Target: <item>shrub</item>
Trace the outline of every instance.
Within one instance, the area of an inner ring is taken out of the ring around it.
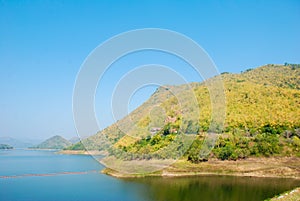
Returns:
[[[293,145],[297,147],[300,147],[300,140],[297,136],[293,136],[292,141]]]
[[[203,162],[208,160],[208,155],[202,155],[201,152],[202,148],[206,148],[207,147],[203,147],[203,140],[198,139],[194,140],[194,141],[191,146],[187,152],[188,158],[188,160],[194,163],[196,163]]]
[[[216,154],[216,157],[222,160],[235,160],[237,159],[237,155],[234,152],[234,146],[228,143],[223,147],[222,147],[215,149],[214,153]]]
[[[275,135],[263,133],[264,134],[260,134],[256,135],[255,140],[254,138],[255,145],[254,145],[252,150],[251,153],[255,155],[260,155],[269,156],[271,155],[280,153],[281,147],[280,149],[279,142],[279,136],[277,135]]]

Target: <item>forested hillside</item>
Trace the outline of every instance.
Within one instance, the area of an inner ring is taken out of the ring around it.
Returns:
[[[70,149],[108,150],[113,154],[128,160],[135,159],[166,158],[178,156],[182,156],[193,162],[207,160],[209,156],[224,160],[229,159],[235,160],[239,158],[245,158],[249,156],[294,155],[299,156],[300,144],[300,65],[291,64],[277,65],[272,64],[253,69],[249,69],[239,74],[224,73],[203,83],[192,83],[188,85],[160,87],[148,100],[128,116],[89,138],[68,148]],[[198,151],[205,149],[207,138],[210,134],[210,124],[212,120],[211,102],[208,84],[214,85],[214,80],[221,77],[224,84],[224,93],[226,100],[226,111],[224,124],[217,129],[218,139],[210,155],[202,156]],[[190,102],[196,98],[200,113]],[[192,144],[183,143],[192,139]],[[192,146],[184,147],[186,144]]]
[[[54,136],[48,139],[36,146],[30,148],[41,149],[62,149],[66,147],[71,145],[72,143],[60,136],[56,135],[57,136]]]

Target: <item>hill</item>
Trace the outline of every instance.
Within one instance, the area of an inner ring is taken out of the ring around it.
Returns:
[[[183,155],[193,162],[197,162],[208,159],[198,154],[201,149],[211,150],[207,137],[214,133],[218,133],[218,141],[210,144],[217,144],[212,151],[211,157],[216,157],[223,160],[227,159],[234,160],[250,156],[291,155],[299,155],[300,145],[300,98],[300,65],[275,65],[271,64],[254,69],[249,69],[239,74],[224,73],[201,83],[191,83],[190,85],[170,86],[159,87],[156,91],[147,101],[126,117],[94,135],[66,149],[107,150],[116,157],[121,157],[127,160],[136,159],[165,158],[175,158]],[[210,95],[209,91],[210,87],[216,87],[219,79],[223,81],[226,103],[225,124],[218,122],[218,116],[212,115],[211,102],[221,94]],[[200,113],[193,105],[194,96],[200,109]],[[214,125],[213,129],[209,126],[213,121]],[[183,144],[192,145],[184,148]],[[192,143],[182,143],[183,141]]]
[[[54,136],[48,139],[36,146],[30,148],[41,149],[62,149],[66,147],[71,145],[72,143],[60,136],[56,135],[57,136]]]
[[[68,141],[72,143],[73,144],[77,143],[81,140],[80,139],[79,137],[73,137],[68,140]]]

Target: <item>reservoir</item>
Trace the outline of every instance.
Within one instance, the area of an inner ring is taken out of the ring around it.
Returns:
[[[216,176],[205,176],[191,177],[171,178],[153,177],[129,179],[119,179],[99,173],[104,167],[96,161],[91,156],[83,155],[65,155],[57,154],[53,151],[27,150],[0,150],[0,201],[36,200],[53,201],[114,201],[164,201],[168,200],[177,201],[250,201],[264,200],[273,196],[300,185],[300,181],[289,179],[260,178],[242,177]]]

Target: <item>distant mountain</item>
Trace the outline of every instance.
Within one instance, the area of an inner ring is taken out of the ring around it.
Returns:
[[[31,148],[42,149],[62,149],[66,147],[71,145],[72,143],[64,138],[60,136],[56,135],[57,136],[54,136],[48,139],[36,146],[31,147]]]
[[[77,143],[81,140],[80,139],[79,137],[71,137],[73,138],[69,139],[69,143],[70,142],[73,144]]]
[[[3,149],[13,149],[13,147],[9,145],[5,144],[0,144],[0,150]]]
[[[44,139],[34,138],[29,138],[25,137],[23,138],[16,138],[19,140],[26,143],[31,144],[31,146],[39,144],[44,141]]]
[[[31,143],[21,140],[10,137],[0,137],[0,144],[6,144],[14,147],[15,148],[27,148],[34,145],[32,144],[34,143]]]

